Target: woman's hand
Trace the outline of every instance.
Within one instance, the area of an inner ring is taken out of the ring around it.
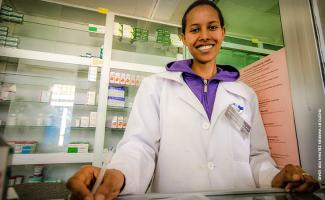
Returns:
[[[92,166],[84,166],[70,178],[67,183],[67,187],[71,192],[68,199],[73,200],[81,199],[86,200],[110,200],[116,198],[120,192],[124,184],[124,176],[119,170],[111,169],[106,170],[105,175],[103,181],[99,187],[94,195],[91,193],[91,189],[95,183],[96,180],[100,172],[100,168]]]
[[[296,166],[291,164],[288,164],[273,178],[272,183],[272,187],[275,187],[284,188],[286,192],[311,192],[315,191],[320,188],[319,182],[318,181],[314,179],[314,177],[304,172],[304,171],[300,166]]]

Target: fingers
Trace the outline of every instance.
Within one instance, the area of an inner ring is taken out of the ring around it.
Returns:
[[[124,183],[124,176],[120,171],[112,169],[110,169],[106,171],[105,176],[103,182],[99,187],[96,192],[94,196],[95,196],[95,200],[111,200],[116,198],[120,192],[122,187]]]
[[[283,179],[286,180],[292,180],[290,181],[284,181],[285,185],[284,188],[286,192],[313,192],[320,188],[320,186],[317,180],[312,177],[312,176],[305,173],[303,173],[299,175],[297,174],[292,175],[291,179],[288,179],[291,177],[287,177],[283,176]]]
[[[301,174],[303,173],[303,171],[299,166],[295,166],[291,164],[288,164],[276,175],[272,181],[272,187],[278,187],[282,188],[286,187],[288,182],[297,182],[302,181],[303,177]],[[292,186],[287,186],[290,187]]]
[[[320,186],[317,180],[315,180],[312,176],[308,175],[304,177],[305,179],[305,181],[301,184],[295,188],[294,187],[293,192],[313,192],[319,189],[320,187]]]
[[[70,198],[71,200],[78,199],[82,199],[93,200],[93,198],[92,194],[89,189],[93,184],[95,180],[96,174],[97,176],[99,172],[99,168],[91,166],[83,166],[80,170],[73,175],[68,181],[66,185],[67,187],[71,192]]]

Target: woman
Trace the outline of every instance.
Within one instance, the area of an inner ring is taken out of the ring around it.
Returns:
[[[125,134],[119,145],[105,176],[104,181],[95,194],[95,199],[111,199],[117,196],[120,192],[125,193],[138,194],[145,193],[151,181],[153,191],[163,193],[186,192],[271,186],[276,187],[285,187],[287,191],[294,189],[298,191],[313,191],[319,187],[318,183],[298,166],[289,165],[279,172],[270,155],[264,128],[258,109],[258,103],[255,93],[244,84],[238,81],[239,73],[236,69],[230,66],[216,65],[216,58],[225,35],[224,22],[221,12],[215,4],[206,0],[201,0],[193,3],[185,12],[182,22],[182,40],[193,56],[193,60],[180,61],[169,63],[166,67],[166,72],[148,77],[142,83],[136,96]],[[72,192],[72,198],[94,198],[87,188],[91,185],[98,175],[100,169],[90,166],[83,168],[70,179],[67,186]],[[237,124],[238,118],[243,121]]]

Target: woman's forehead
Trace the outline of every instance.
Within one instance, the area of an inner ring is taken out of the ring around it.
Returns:
[[[190,11],[186,17],[187,25],[199,24],[206,23],[211,23],[216,22],[220,23],[219,14],[218,16],[218,11],[216,10],[212,7],[208,5],[202,5],[194,8]]]

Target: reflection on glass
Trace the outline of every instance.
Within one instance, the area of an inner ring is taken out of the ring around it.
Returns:
[[[0,26],[7,27],[8,39],[10,38],[11,42],[4,43],[3,45],[13,48],[25,49],[32,50],[80,56],[93,57],[100,57],[100,48],[103,43],[104,34],[98,34],[89,32],[88,29],[89,24],[95,23],[102,26],[105,25],[105,15],[93,11],[85,10],[39,0],[15,0],[13,1],[3,1],[2,5],[9,7],[13,10],[10,14],[5,15],[1,14],[1,21]],[[21,17],[14,17],[9,15],[13,13],[21,15]],[[7,17],[16,20],[8,20]]]
[[[98,81],[98,74],[95,81],[88,81],[88,66],[84,66],[71,64],[66,64],[28,59],[0,57],[0,85],[1,89],[0,94],[0,120],[4,128],[0,130],[6,140],[12,142],[17,148],[16,153],[36,153],[59,152],[67,152],[67,147],[70,142],[88,142],[92,146],[95,129],[95,121],[90,122],[91,116],[95,116],[97,107]],[[26,148],[23,152],[21,147]]]

